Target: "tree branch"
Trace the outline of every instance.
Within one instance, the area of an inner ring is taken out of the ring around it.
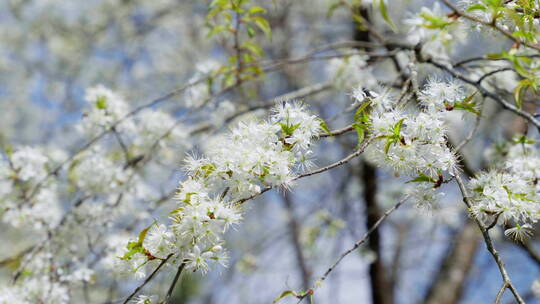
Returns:
[[[152,280],[162,267],[164,265],[168,262],[168,260],[174,255],[171,253],[164,259],[163,259],[153,272],[145,279],[143,283],[136,288],[126,299],[123,303],[123,304],[127,304],[134,296],[136,296],[139,291],[148,283]]]
[[[300,299],[302,299],[313,293],[313,291],[323,283],[331,272],[335,269],[346,256],[353,252],[364,243],[365,243],[370,236],[380,225],[386,218],[403,204],[408,198],[408,196],[406,196],[392,207],[384,212],[384,213],[372,227],[365,233],[361,239],[354,243],[352,247],[346,251],[341,254],[338,258],[325,272],[315,283],[310,292],[309,290],[304,294],[299,296]]]

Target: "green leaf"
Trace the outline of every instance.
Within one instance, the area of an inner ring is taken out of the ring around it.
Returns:
[[[267,12],[265,8],[258,6],[254,6],[248,9],[248,11],[249,14],[255,14],[259,13],[266,14],[266,12]]]
[[[328,135],[332,136],[332,133],[329,128],[326,122],[321,118],[320,119],[320,125],[324,132],[325,131]]]
[[[520,135],[522,136],[517,136],[512,139],[512,142],[515,144],[536,144],[536,141],[525,136],[526,135]]]
[[[213,0],[209,5],[209,7],[224,7],[228,2],[228,0]]]
[[[129,244],[125,247],[129,250],[119,259],[126,260],[130,260],[135,254],[140,253],[144,254],[145,252],[145,248],[143,247],[143,243],[149,230],[152,226],[156,224],[154,221],[151,225],[144,229],[139,233],[138,239],[136,242],[132,241],[127,243]]]
[[[427,182],[436,183],[437,181],[437,180],[422,173],[420,173],[419,176],[413,179],[406,182],[407,183],[414,183]]]
[[[288,291],[283,291],[278,297],[274,299],[273,304],[277,303],[284,298],[289,296],[298,297],[298,295],[295,291],[291,290],[286,290]]]
[[[385,154],[388,154],[389,150],[393,143],[394,145],[395,141],[393,138],[388,138],[385,144],[384,150]]]
[[[246,26],[247,32],[249,37],[252,38],[254,37],[256,33],[254,28],[250,25],[249,24]]]
[[[260,16],[254,16],[253,19],[254,22],[257,27],[263,32],[264,32],[268,39],[271,39],[272,35],[272,33],[271,28],[269,23],[264,17]]]
[[[330,18],[333,14],[335,10],[339,7],[343,5],[341,1],[339,1],[332,3],[329,7],[327,13],[327,18]]]
[[[106,104],[106,100],[105,96],[99,96],[96,101],[96,107],[99,109],[106,109],[107,105]]]
[[[354,117],[354,121],[358,122],[364,118],[364,114],[368,114],[366,110],[371,103],[370,101],[365,101],[367,102],[362,103],[356,111]]]
[[[518,109],[520,109],[522,108],[523,100],[523,95],[526,89],[527,85],[528,84],[522,83],[520,83],[514,90],[514,95],[515,103]]]
[[[477,115],[480,115],[480,111],[476,108],[476,103],[472,100],[476,94],[478,92],[474,92],[474,93],[468,96],[460,102],[456,102],[453,107],[455,108],[453,109],[459,109],[467,111]]]
[[[138,241],[141,245],[143,243],[149,230],[152,226],[156,224],[156,222],[155,222],[151,224],[151,225],[144,229],[139,233]]]
[[[389,16],[387,6],[386,8],[385,0],[379,0],[379,9],[381,14],[383,18],[387,23],[394,33],[398,31],[397,28]],[[375,5],[376,2],[374,0],[373,4]]]
[[[263,55],[264,52],[263,51],[261,47],[255,43],[251,41],[247,41],[242,44],[242,47],[248,50],[255,55],[259,57]]]
[[[285,123],[279,123],[285,136],[289,136],[293,134],[295,130],[299,128],[301,125],[301,123],[298,123],[293,125],[289,125]]]
[[[215,35],[224,31],[227,29],[226,26],[220,25],[216,26],[214,26],[209,32],[206,37],[209,38],[215,36]]]
[[[405,121],[406,118],[403,118],[397,122],[393,129],[393,135],[399,138],[400,136],[401,129],[404,121]]]
[[[478,3],[477,3],[468,7],[466,11],[469,12],[477,10],[486,11],[487,7],[485,5]]]
[[[358,139],[358,146],[360,146],[363,142],[365,138],[366,125],[361,123],[353,123],[352,125],[353,127],[356,131]]]
[[[453,23],[449,21],[442,17],[435,16],[430,14],[426,12],[421,12],[420,15],[423,19],[427,21],[429,23],[422,25],[426,28],[431,29],[440,29],[444,28],[449,25]]]

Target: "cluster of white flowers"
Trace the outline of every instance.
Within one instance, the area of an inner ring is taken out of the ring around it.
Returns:
[[[13,170],[16,172],[18,178],[23,181],[31,181],[29,180],[37,181],[44,178],[47,173],[46,166],[48,159],[39,149],[32,147],[22,147],[12,154],[11,161],[13,166]]]
[[[44,251],[30,258],[26,257],[22,258],[21,262],[26,264],[25,273],[18,280],[17,284],[0,286],[0,304],[33,304],[37,303],[66,304],[70,303],[70,297],[74,286],[81,285],[92,281],[94,276],[94,272],[86,267],[76,267],[75,271],[69,272],[64,268],[55,263],[60,259],[55,259],[52,252]],[[72,260],[72,264],[79,266],[79,262]]]
[[[332,58],[327,66],[327,72],[335,87],[339,89],[350,89],[358,85],[367,88],[376,88],[377,82],[372,74],[372,72],[366,61],[368,57],[364,55],[353,55],[345,58]]]
[[[424,207],[430,202],[435,201],[438,196],[435,190],[443,183],[444,173],[452,175],[457,166],[457,160],[455,155],[447,145],[444,113],[448,110],[453,110],[453,105],[465,96],[464,88],[454,81],[430,80],[420,93],[421,110],[408,108],[404,105],[398,105],[394,99],[386,94],[373,97],[363,102],[370,102],[371,109],[369,126],[373,142],[366,148],[366,158],[378,166],[390,168],[397,175],[404,175],[414,177],[413,181],[422,183],[410,193],[418,205]],[[359,97],[366,99],[363,95]]]
[[[517,239],[525,238],[529,234],[530,225],[540,219],[540,182],[540,156],[534,144],[521,142],[513,145],[506,152],[507,160],[493,169],[478,175],[469,184],[474,204],[471,211],[474,215],[483,219],[490,216],[499,215],[507,222],[512,221],[517,227],[507,230],[507,235]]]
[[[197,73],[188,82],[192,84],[187,88],[184,95],[185,103],[186,107],[191,108],[197,108],[202,106],[210,97],[213,83],[210,82],[205,79],[207,77],[212,76],[212,73],[216,72],[219,67],[219,63],[213,60],[210,60],[200,63],[196,66]]]
[[[135,138],[134,143],[136,150],[145,151],[157,144],[163,147],[168,142],[178,142],[186,137],[185,127],[177,123],[173,117],[167,113],[158,110],[150,109],[145,109],[137,115],[136,131],[137,135]]]
[[[445,103],[437,93],[444,83],[440,83],[435,86],[433,82],[420,93],[424,97],[422,102],[431,105],[420,111],[416,110],[407,111],[404,107],[396,106],[394,100],[385,95],[372,99],[373,111],[371,115],[371,130],[374,141],[366,150],[368,158],[379,166],[389,167],[398,175],[402,174],[412,176],[424,175],[435,180],[445,172],[451,172],[456,166],[456,158],[454,154],[446,145],[446,129],[443,118],[443,108],[436,106]]]
[[[299,170],[306,167],[311,155],[310,145],[320,132],[320,119],[307,113],[302,103],[282,103],[276,106],[269,121],[241,123],[226,135],[208,145],[205,158],[189,157],[186,166],[190,176],[180,184],[176,197],[179,206],[171,213],[171,224],[167,226],[155,222],[138,242],[131,242],[124,253],[123,260],[138,271],[141,265],[153,260],[162,260],[171,254],[175,255],[172,261],[186,263],[187,269],[206,271],[211,262],[226,263],[226,255],[223,245],[223,234],[227,229],[241,220],[241,201],[261,192],[262,188],[280,186],[288,187]]]
[[[158,298],[158,297],[154,295],[152,296],[141,295],[137,297],[136,298],[132,303],[135,304],[151,304],[156,302]]]
[[[0,287],[0,304],[27,304],[40,303],[63,304],[69,303],[69,298],[68,287],[59,283],[51,282],[45,275],[40,277],[25,281],[25,285],[10,286]]]
[[[429,112],[443,111],[446,109],[452,109],[459,102],[466,98],[466,95],[461,84],[457,80],[453,79],[446,81],[442,81],[436,78],[430,78],[424,88],[420,93],[419,99],[422,104],[428,108]]]
[[[479,31],[485,31],[494,33],[495,31],[491,26],[485,25],[496,21],[496,25],[504,30],[512,32],[513,30],[517,31],[516,21],[511,13],[507,13],[501,14],[501,7],[505,7],[509,10],[507,11],[514,10],[518,12],[523,8],[521,3],[517,1],[505,1],[499,3],[495,2],[472,0],[460,0],[459,5],[463,11],[466,11],[468,15],[472,16],[478,20],[482,20],[484,24],[466,19],[466,25],[474,30]],[[529,23],[530,22],[531,26],[538,26],[540,23],[536,18],[527,19]],[[538,8],[538,4],[535,2],[536,7]]]
[[[111,159],[107,158],[107,156],[99,146],[97,146],[83,154],[83,155],[79,160],[75,162],[71,169],[70,177],[79,189],[88,193],[96,194],[103,193],[108,193],[117,189],[125,182],[128,172],[121,167],[117,166]]]
[[[94,136],[106,129],[110,127],[119,120],[128,114],[128,105],[123,97],[113,92],[109,89],[102,85],[97,86],[86,90],[85,99],[90,105],[89,109],[84,114],[84,118],[78,128],[84,133],[89,136]],[[132,125],[128,122],[125,122],[118,127],[126,129]]]
[[[186,144],[180,143],[187,133],[185,128],[170,115],[155,109],[145,109],[133,117],[125,119],[117,128],[117,134],[110,134],[110,141],[95,143],[77,155],[59,171],[57,166],[69,157],[64,152],[58,149],[25,146],[7,150],[0,160],[0,213],[2,222],[27,232],[28,238],[46,244],[31,254],[25,254],[21,259],[21,276],[13,286],[9,286],[10,293],[0,289],[0,304],[9,303],[68,303],[73,300],[71,291],[85,283],[94,283],[93,271],[95,262],[101,267],[112,273],[121,273],[123,269],[118,268],[118,263],[109,263],[126,253],[115,249],[123,247],[127,238],[122,238],[122,243],[95,244],[94,236],[105,236],[112,237],[126,232],[114,223],[129,213],[134,220],[150,219],[149,209],[141,208],[139,204],[157,200],[155,191],[148,191],[156,180],[148,181],[139,176],[146,171],[131,165],[129,161],[150,155],[164,164],[169,160],[177,161]],[[106,130],[129,112],[128,104],[118,95],[102,86],[87,90],[86,97],[89,107],[76,129],[86,135],[94,136]],[[167,243],[158,239],[164,235],[157,233],[162,226],[155,225],[149,232],[146,242],[152,252],[163,252]],[[86,259],[88,252],[87,248],[91,243],[95,252],[103,252],[103,260],[94,262]],[[143,169],[150,170],[157,164],[149,156]],[[144,269],[140,269],[140,276],[144,275]],[[171,145],[176,149],[172,154]],[[161,157],[167,153],[170,157]]]
[[[22,147],[7,155],[7,160],[0,160],[0,203],[0,210],[2,210],[2,221],[16,227],[24,227],[29,226],[35,229],[53,226],[59,221],[61,214],[61,209],[57,195],[57,184],[52,182],[43,183],[31,198],[31,194],[38,183],[42,182],[48,173],[49,168],[52,164],[49,158],[41,149],[32,147]]]
[[[407,25],[411,27],[407,38],[412,44],[422,43],[422,55],[442,59],[448,59],[448,54],[449,46],[457,42],[465,40],[467,32],[463,28],[461,22],[455,19],[450,17],[442,11],[440,3],[435,2],[433,8],[422,7],[419,13],[408,19],[404,20]]]

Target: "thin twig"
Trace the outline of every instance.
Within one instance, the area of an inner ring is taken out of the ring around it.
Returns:
[[[169,288],[164,301],[161,303],[165,304],[169,303],[169,301],[171,297],[177,282],[184,269],[186,265],[185,261],[184,263],[183,261],[179,266],[174,278]]]
[[[513,284],[509,276],[504,263],[495,247],[491,238],[488,231],[485,226],[478,218],[474,217],[474,220],[477,224],[481,232],[485,242],[488,251],[490,252],[498,267],[503,280],[507,286],[511,291],[513,293],[514,297],[519,304],[524,304],[524,301]],[[463,197],[464,202],[468,208],[471,208],[472,204],[468,195],[465,185],[458,172],[454,172],[456,181],[461,192]]]
[[[325,272],[315,283],[311,290],[311,293],[319,286],[325,281],[328,276],[340,263],[346,256],[353,252],[365,242],[367,241],[370,236],[381,224],[388,216],[402,205],[410,196],[407,195],[392,207],[385,211],[384,213],[364,235],[361,239],[354,243],[352,247],[346,251],[341,254],[338,258]],[[302,299],[306,297],[309,293],[309,291],[304,294],[298,297]]]
[[[433,65],[441,69],[446,71],[454,77],[474,86],[483,96],[488,97],[494,100],[500,104],[505,108],[526,119],[532,123],[536,127],[540,130],[540,123],[534,116],[529,113],[525,112],[508,102],[503,99],[497,95],[489,91],[481,85],[467,77],[444,65],[431,59],[427,59],[425,62]]]
[[[173,255],[171,252],[165,259],[163,259],[153,272],[146,278],[144,282],[135,289],[126,299],[123,303],[123,304],[127,304],[146,284],[150,282],[159,271],[163,265],[165,265],[168,261]]]
[[[534,49],[540,51],[540,45],[532,44],[526,41],[520,39],[513,35],[513,33],[497,25],[496,22],[487,22],[476,17],[465,13],[460,10],[452,4],[447,0],[441,0],[442,2],[459,16],[469,20],[492,28],[496,30],[511,40],[518,44],[521,44]]]
[[[292,182],[302,178],[318,174],[340,166],[345,164],[362,154],[364,152],[370,141],[368,138],[357,150],[346,157],[334,163],[322,168],[309,172],[299,175],[292,179]],[[264,193],[274,188],[273,186],[268,186],[263,188],[260,192],[239,200],[234,203],[234,205],[238,205],[242,204],[247,201],[259,196]]]
[[[350,125],[349,126],[339,129],[328,132],[323,132],[318,136],[323,138],[326,137],[331,137],[341,135],[354,130],[354,126]]]
[[[495,301],[495,304],[500,304],[500,302],[505,291],[507,287],[508,287],[506,282],[504,282],[501,287],[497,294]]]
[[[481,84],[486,78],[501,72],[508,71],[513,71],[513,69],[508,67],[504,68],[502,68],[491,71],[481,76],[477,81],[478,84]]]

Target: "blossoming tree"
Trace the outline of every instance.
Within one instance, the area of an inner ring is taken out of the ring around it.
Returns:
[[[239,0],[187,1],[26,1],[0,0],[0,28],[5,46],[0,52],[1,101],[0,216],[2,228],[0,304],[15,303],[269,303],[273,302],[392,303],[525,302],[540,294],[540,281],[535,281],[540,258],[534,239],[535,225],[540,216],[540,154],[537,143],[540,126],[538,115],[540,4],[537,0],[439,0],[422,7],[422,1],[374,0],[261,1]]]

